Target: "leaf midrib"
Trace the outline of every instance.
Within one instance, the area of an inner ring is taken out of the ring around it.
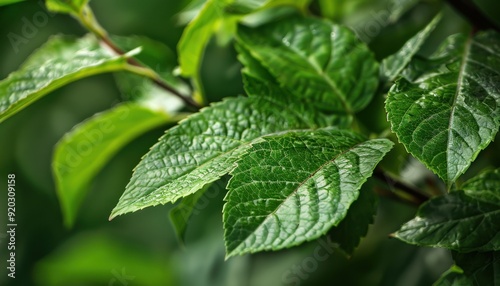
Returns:
[[[467,62],[470,54],[470,50],[472,43],[472,35],[469,35],[465,44],[464,45],[464,49],[462,57],[462,62],[458,74],[457,81],[457,85],[450,112],[450,118],[448,128],[448,137],[446,157],[447,163],[447,188],[450,189],[453,182],[455,178],[451,179],[450,167],[449,169],[450,161],[449,163],[450,151],[454,148],[451,145],[453,141],[453,137],[452,126],[454,122],[454,119],[459,97],[463,97],[462,90],[463,83],[466,71],[467,66]],[[455,173],[454,177],[457,175]]]
[[[360,145],[361,145],[367,141],[363,141],[354,145],[348,149],[340,153],[333,158],[327,161],[316,169],[315,171],[308,176],[293,190],[282,201],[272,212],[265,216],[267,217],[256,227],[255,226],[254,232],[258,229],[268,221],[269,217],[276,216],[276,212],[280,209],[282,205],[290,199],[293,195],[297,193],[299,189],[319,172],[323,169],[329,164],[334,162],[336,160],[341,156],[351,151]],[[231,251],[231,253],[237,251],[249,236],[248,236]],[[310,149],[306,148],[308,150]]]

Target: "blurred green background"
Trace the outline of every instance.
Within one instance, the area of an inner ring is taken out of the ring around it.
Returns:
[[[150,208],[109,221],[108,216],[124,189],[135,165],[168,126],[147,133],[124,148],[97,176],[79,214],[76,226],[72,230],[64,229],[50,168],[53,148],[57,141],[76,124],[98,112],[108,109],[122,100],[112,75],[106,74],[79,81],[60,89],[29,107],[0,125],[0,202],[5,205],[0,206],[0,285],[236,285],[300,285],[348,285],[397,285],[412,286],[432,284],[452,263],[448,252],[437,249],[419,249],[388,238],[389,234],[414,215],[415,208],[381,198],[375,224],[350,260],[335,251],[325,262],[311,263],[314,250],[322,245],[315,241],[289,250],[236,257],[224,262],[224,251],[221,208],[224,194],[224,180],[215,184],[200,202],[189,226],[185,247],[180,247],[167,218],[171,205]],[[426,23],[442,6],[441,1],[423,1],[396,23],[388,23],[383,20],[390,11],[388,1],[356,0],[334,1],[339,8],[332,19],[350,25],[368,42],[379,59],[393,52]],[[163,42],[174,50],[183,28],[174,16],[185,7],[188,1],[128,0],[99,0],[90,3],[102,26],[114,35],[144,35]],[[27,41],[13,45],[9,39],[10,32],[22,36],[27,22],[33,23],[36,16],[46,12],[41,1],[27,1],[0,8],[0,78],[4,78],[21,64],[25,58],[52,35],[57,33],[80,35],[86,33],[76,21],[65,15],[48,16],[48,20],[26,36]],[[214,41],[207,49],[202,70],[202,76],[208,98],[212,101],[243,93],[236,54],[231,46],[219,47]],[[17,270],[15,279],[7,278],[6,259],[6,180],[9,173],[16,174],[17,204]],[[444,7],[445,18],[422,51],[429,54],[448,34],[469,30],[467,24],[448,7]],[[379,111],[363,114],[367,121],[386,125],[382,107],[383,98],[378,98],[371,105]],[[477,1],[496,21],[500,8],[496,0]],[[497,143],[485,152],[498,161]],[[487,163],[480,160],[472,167],[477,169]],[[371,21],[379,22],[378,26],[366,26]],[[312,11],[318,11],[318,4],[313,2]]]

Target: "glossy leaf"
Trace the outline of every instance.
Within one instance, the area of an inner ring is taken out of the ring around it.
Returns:
[[[287,100],[287,95],[277,91],[273,95],[233,98],[213,105],[192,116],[167,132],[143,159],[137,167],[127,187],[118,204],[111,214],[111,218],[126,213],[136,211],[151,206],[173,202],[194,193],[199,190],[205,185],[218,179],[232,169],[234,164],[247,150],[251,141],[261,136],[292,129],[317,128],[316,123],[308,121],[309,118],[322,118],[320,114],[299,102],[295,103]]]
[[[103,166],[125,145],[139,135],[158,126],[171,122],[175,119],[163,112],[155,111],[137,104],[130,103],[120,105],[108,111],[100,113],[76,126],[73,130],[65,135],[56,146],[53,161],[53,170],[56,182],[57,192],[61,205],[65,225],[69,227],[73,225],[81,203],[88,191],[90,182]]]
[[[420,207],[416,218],[407,223],[396,233],[396,237],[408,243],[426,246],[449,248],[460,252],[483,251],[493,251],[500,250],[500,214],[500,188],[497,187],[500,182],[499,171],[495,170],[481,175],[465,184],[465,191],[455,191],[447,195],[433,199]]]
[[[329,230],[328,235],[333,242],[337,243],[342,251],[349,256],[353,253],[355,249],[359,244],[361,240],[368,232],[369,225],[374,222],[374,216],[377,210],[377,206],[378,198],[375,194],[368,181],[360,191],[359,197],[350,207],[345,218],[336,226]]]
[[[383,60],[381,64],[380,69],[381,76],[385,82],[391,82],[396,79],[402,71],[410,62],[413,57],[419,50],[425,41],[435,28],[439,22],[441,18],[441,14],[438,14],[423,30],[419,32],[413,37],[407,41],[399,51]]]
[[[240,27],[238,34],[238,41],[250,54],[270,71],[277,79],[280,84],[293,92],[295,96],[307,99],[312,106],[321,110],[347,113],[351,114],[362,109],[370,102],[378,84],[377,70],[378,66],[372,54],[365,45],[357,39],[354,33],[346,28],[335,25],[325,20],[309,18],[293,17],[283,21],[275,22],[255,29]]]
[[[465,172],[481,150],[485,148],[494,138],[499,129],[500,107],[500,35],[495,32],[481,32],[472,37],[457,35],[448,38],[444,45],[429,59],[413,61],[405,72],[405,78],[400,80],[392,87],[386,102],[388,117],[394,131],[410,153],[416,157],[446,182],[450,186],[459,176]]]
[[[293,246],[318,238],[344,219],[351,204],[358,198],[359,190],[383,156],[392,148],[393,143],[385,139],[366,140],[360,136],[348,131],[333,130],[301,131],[266,137],[254,143],[248,153],[238,161],[237,166],[231,173],[232,177],[228,185],[229,190],[223,212],[227,257],[247,253],[252,253],[264,250],[276,250]]]
[[[19,70],[10,74],[7,78],[0,82],[0,123],[57,88],[83,78],[98,74],[107,72],[128,70],[127,58],[139,50],[120,56],[114,55],[100,47],[94,37],[90,36],[80,39],[58,36],[51,39],[28,59]]]
[[[49,10],[55,12],[74,14],[80,15],[84,7],[88,4],[89,0],[46,0],[46,5]]]

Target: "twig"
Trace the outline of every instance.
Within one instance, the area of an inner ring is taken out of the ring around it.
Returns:
[[[415,188],[393,178],[386,173],[379,169],[374,170],[374,177],[375,177],[384,182],[391,187],[403,191],[407,196],[411,197],[412,201],[418,205],[419,205],[429,200],[429,197],[424,194]],[[403,199],[398,197],[399,200]]]
[[[469,20],[469,22],[473,25],[475,29],[479,30],[483,30],[492,29],[500,33],[500,28],[485,15],[472,1],[466,0],[447,0],[447,3]]]
[[[74,15],[81,23],[85,27],[90,31],[97,37],[107,46],[117,54],[119,55],[123,55],[126,53],[115,45],[109,37],[107,33],[99,24],[95,18],[92,11],[89,6],[85,6],[81,14]],[[175,96],[179,98],[189,107],[199,110],[201,107],[196,101],[189,97],[184,96],[168,84],[155,72],[142,64],[134,58],[131,57],[127,59],[128,63],[133,66],[148,70],[147,74],[150,79],[158,86],[163,89],[169,92]]]

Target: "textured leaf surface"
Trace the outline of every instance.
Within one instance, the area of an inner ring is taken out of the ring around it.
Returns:
[[[0,82],[0,123],[50,92],[64,85],[79,79],[101,73],[114,71],[125,70],[129,67],[126,61],[130,54],[123,56],[117,56],[100,47],[94,37],[90,36],[81,39],[77,39],[59,36],[53,38],[30,57],[19,70],[10,74],[9,77]]]
[[[450,37],[440,49],[430,59],[413,61],[405,72],[406,79],[399,80],[392,88],[386,102],[386,107],[393,130],[409,152],[415,156],[450,185],[465,171],[481,150],[485,148],[494,138],[499,129],[500,107],[500,34],[493,32],[477,33],[473,38],[457,35]]]
[[[265,66],[277,79],[280,84],[289,89],[297,96],[303,98],[308,98],[310,104],[321,110],[351,113],[361,110],[370,102],[378,84],[378,66],[372,54],[364,44],[358,40],[353,32],[347,29],[319,19],[294,17],[286,20],[273,23],[254,29],[242,27],[238,30],[238,42],[256,59]]]
[[[368,182],[364,185],[360,191],[359,198],[351,205],[345,218],[340,223],[340,224],[332,228],[328,233],[328,235],[332,241],[337,243],[342,250],[349,256],[353,253],[355,249],[359,244],[361,240],[368,232],[369,225],[373,223],[375,214],[377,210],[378,197],[376,196]]]
[[[53,161],[53,170],[57,187],[57,191],[63,213],[65,225],[69,227],[73,225],[80,205],[88,190],[92,179],[109,160],[115,154],[126,144],[139,135],[153,128],[174,121],[172,117],[162,112],[154,111],[134,103],[120,105],[108,111],[98,114],[76,126],[72,131],[66,134],[56,146]]]
[[[419,32],[413,37],[405,43],[399,51],[383,60],[380,67],[380,71],[381,75],[385,82],[389,82],[393,81],[410,62],[413,57],[419,50],[425,41],[435,28],[439,22],[441,18],[441,14],[438,14],[423,30]]]
[[[384,139],[365,141],[362,137],[350,132],[337,130],[319,131],[299,131],[265,138],[253,144],[248,153],[238,161],[236,169],[231,172],[232,177],[228,185],[229,190],[223,212],[227,257],[239,254],[250,253],[265,250],[275,250],[289,247],[318,238],[344,219],[350,206],[358,197],[358,191],[381,159],[392,147],[392,142]]]
[[[194,193],[205,185],[218,179],[232,169],[235,162],[249,148],[249,144],[252,140],[264,135],[292,129],[299,129],[320,127],[308,121],[304,114],[309,114],[311,118],[322,116],[301,103],[287,102],[285,95],[277,92],[274,96],[254,96],[248,99],[244,97],[229,99],[204,109],[199,113],[192,116],[167,132],[143,159],[136,168],[132,178],[118,204],[112,212],[111,218],[124,213],[131,212],[150,206],[171,202]]]
[[[56,12],[65,13],[76,14],[80,14],[84,7],[88,4],[89,0],[47,0],[46,3],[47,8],[51,11]]]
[[[446,248],[462,252],[500,250],[500,202],[499,171],[495,170],[481,175],[465,184],[465,191],[456,191],[442,197],[436,198],[421,206],[416,218],[407,223],[396,233],[396,237],[408,243],[427,246]]]

